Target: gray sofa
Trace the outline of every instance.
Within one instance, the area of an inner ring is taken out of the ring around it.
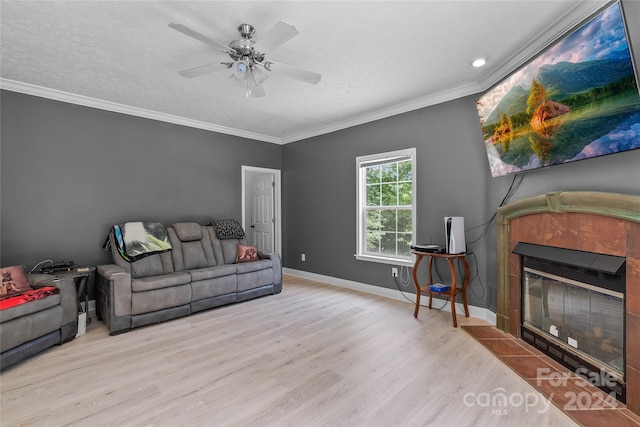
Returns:
[[[59,293],[2,310],[0,314],[0,370],[7,368],[52,346],[73,340],[77,334],[78,320],[78,302],[75,284],[72,278],[60,279],[54,276],[46,274],[34,274],[28,276],[29,285],[34,289],[52,285],[60,289]]]
[[[125,260],[117,249],[113,228],[109,235],[113,264],[98,266],[96,280],[96,313],[98,318],[105,321],[111,335],[128,331],[132,328],[164,321],[215,307],[251,299],[262,296],[280,293],[282,288],[282,270],[280,254],[259,254],[259,260],[246,263],[236,263],[237,244],[248,245],[244,239],[230,238],[221,240],[213,226],[205,226],[190,222],[182,222],[166,228],[172,249],[161,253],[155,253],[132,262]]]

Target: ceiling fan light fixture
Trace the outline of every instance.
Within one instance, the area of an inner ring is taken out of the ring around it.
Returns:
[[[250,73],[250,64],[245,60],[239,60],[234,63],[233,68],[233,73],[236,78],[243,80],[247,78],[247,77]]]
[[[261,69],[257,65],[251,68],[251,76],[254,81],[255,84],[258,85],[262,84],[269,77],[268,74]]]
[[[247,98],[252,97],[261,97],[265,96],[265,91],[262,85],[256,81],[255,72],[256,68],[255,67],[251,69],[249,78],[244,79],[245,91],[245,95]]]

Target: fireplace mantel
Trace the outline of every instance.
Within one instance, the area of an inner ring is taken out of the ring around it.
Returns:
[[[640,336],[640,196],[599,192],[555,192],[519,200],[499,208],[497,212],[497,328],[519,338],[520,303],[520,257],[511,253],[516,244],[522,242],[626,257],[627,267],[626,331],[627,338]],[[640,343],[635,339],[627,339],[627,378],[628,408],[640,415]]]

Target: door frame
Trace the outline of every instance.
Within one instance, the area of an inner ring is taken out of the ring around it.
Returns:
[[[242,223],[246,230],[247,222],[247,210],[246,199],[247,195],[253,193],[252,188],[249,188],[251,181],[248,177],[255,174],[272,174],[274,177],[274,215],[275,219],[274,230],[274,252],[282,254],[282,208],[281,203],[282,199],[281,190],[281,170],[241,165],[242,177],[242,194],[241,198],[242,202]]]

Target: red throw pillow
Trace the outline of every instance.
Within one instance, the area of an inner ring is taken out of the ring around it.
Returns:
[[[0,268],[0,275],[1,279],[0,288],[0,298],[9,297],[33,290],[29,284],[23,266],[11,266],[11,267]]]
[[[237,263],[242,263],[256,261],[258,260],[258,254],[257,247],[253,246],[246,246],[239,244],[237,246],[237,260],[236,258]]]

